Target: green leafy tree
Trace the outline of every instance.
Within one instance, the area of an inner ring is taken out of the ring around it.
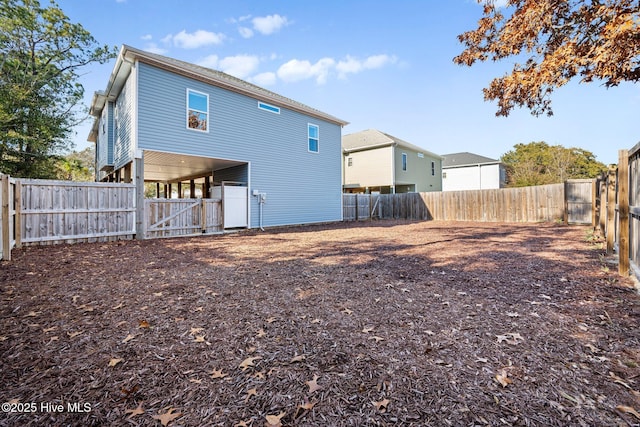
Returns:
[[[58,159],[56,163],[56,178],[64,180],[79,181],[95,181],[95,149],[92,147],[88,147],[80,152],[75,151],[65,156]]]
[[[589,151],[578,148],[566,148],[560,145],[551,146],[544,142],[532,142],[527,144],[515,144],[514,149],[504,154],[500,160],[507,168],[507,181],[509,186],[514,187],[530,186],[564,182],[568,179],[594,178],[606,169],[605,165],[597,161],[594,155]]]
[[[99,46],[91,34],[80,25],[72,23],[54,1],[44,9],[37,0],[0,0],[0,171],[17,177],[48,178],[55,177],[59,156],[71,147],[70,139],[72,128],[87,117],[86,109],[80,105],[85,91],[78,81],[80,68],[94,62],[103,63],[114,57],[116,53],[114,48]]]
[[[535,0],[508,0],[505,8],[496,7],[495,0],[477,0],[484,5],[484,11],[476,29],[457,36],[466,49],[454,59],[454,63],[470,66],[479,61],[512,59],[517,60],[510,74],[494,79],[484,91],[485,100],[497,100],[499,108],[496,115],[507,116],[514,107],[527,107],[535,115],[545,114],[552,115],[550,96],[555,88],[561,87],[574,78],[580,78],[580,82],[602,81],[606,87],[616,86],[623,81],[636,82],[640,81],[640,2],[636,0]]]

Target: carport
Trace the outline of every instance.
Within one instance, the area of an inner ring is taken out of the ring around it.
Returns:
[[[125,167],[123,172],[126,179],[137,166],[140,170],[135,173],[139,206],[144,206],[144,211],[139,213],[138,229],[145,238],[170,237],[206,233],[220,232],[230,228],[245,228],[249,226],[248,190],[249,178],[249,162],[146,150],[140,150],[132,167]]]

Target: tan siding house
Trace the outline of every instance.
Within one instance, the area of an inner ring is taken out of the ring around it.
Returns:
[[[342,140],[343,156],[343,188],[344,192],[361,193],[379,192],[384,194],[391,193],[442,191],[442,157],[395,137],[377,130],[372,129],[343,136]]]

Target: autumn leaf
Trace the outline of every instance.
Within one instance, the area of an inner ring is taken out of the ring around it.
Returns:
[[[108,366],[113,367],[115,367],[117,364],[122,362],[123,360],[124,359],[116,358],[111,358],[108,364]]]
[[[313,324],[317,324],[322,322],[322,320],[318,318],[316,318],[312,320],[311,323]]]
[[[130,334],[129,333],[125,339],[123,339],[122,343],[126,343],[130,341],[135,338],[135,335]]]
[[[375,340],[376,344],[377,343],[384,340],[384,338],[377,336],[372,336],[368,338],[370,339],[368,340]]]
[[[201,343],[206,342],[205,337],[204,335],[197,335],[194,337],[194,341],[198,343]]]
[[[374,329],[375,328],[370,326],[368,327],[363,328],[362,332],[365,333],[369,333],[373,331]]]
[[[502,369],[496,374],[495,378],[497,382],[498,382],[504,387],[512,383],[512,380],[508,378],[508,375],[506,369]]]
[[[247,395],[244,401],[245,403],[249,400],[251,396],[257,396],[257,389],[255,388],[251,388],[253,389],[248,390]]]
[[[200,379],[191,378],[190,380],[189,378],[189,382],[196,384],[201,384],[202,382],[202,380]]]
[[[261,359],[260,355],[255,357],[250,357],[245,359],[239,366],[239,368],[240,368],[244,371],[250,367],[251,367],[255,366],[253,362],[256,360]]]
[[[266,321],[267,322],[271,324],[272,323],[276,321],[277,319],[277,318],[272,316],[272,317],[267,318]]]
[[[298,356],[294,356],[290,361],[290,363],[300,362],[306,359],[307,358],[303,355],[296,355]]]
[[[124,410],[125,414],[130,414],[127,418],[127,419],[131,419],[133,417],[137,415],[141,415],[145,413],[145,411],[142,406],[142,402],[141,401],[135,409],[130,409]]]
[[[139,323],[139,328],[149,328],[150,326],[150,324],[145,320],[140,320]]]
[[[204,328],[200,327],[191,327],[190,330],[190,335],[194,335],[199,334],[199,333],[204,331]]]
[[[222,369],[218,370],[213,369],[211,376],[214,379],[223,378],[227,376],[227,374],[222,373]]]
[[[259,338],[263,337],[267,334],[266,333],[263,328],[260,328],[257,332],[256,336]]]
[[[234,424],[234,426],[232,427],[249,427],[249,425],[246,420],[245,422],[244,420]]]
[[[384,399],[378,402],[372,402],[378,411],[382,413],[386,412],[387,409],[390,402],[389,399]]]
[[[632,407],[622,405],[618,405],[617,407],[616,405],[616,410],[620,411],[624,413],[632,414],[634,416],[638,419],[640,419],[640,414]]]
[[[353,311],[347,308],[344,308],[344,309],[340,311],[348,315],[350,315],[354,312]]]
[[[265,426],[268,427],[280,427],[282,426],[281,419],[287,414],[284,411],[277,415],[267,415],[265,416],[266,422]]]
[[[159,414],[152,417],[153,418],[160,421],[163,426],[167,426],[170,422],[179,417],[183,414],[179,413],[174,413],[175,409],[174,408],[170,408],[163,414]]]
[[[316,375],[314,375],[313,379],[305,382],[309,387],[309,393],[312,393],[322,388],[321,386],[317,384],[317,380],[320,378]]]
[[[305,410],[310,410],[314,408],[317,403],[317,401],[313,402],[304,401],[306,402],[304,404],[298,405],[298,408]]]

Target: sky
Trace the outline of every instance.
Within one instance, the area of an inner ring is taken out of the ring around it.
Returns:
[[[126,45],[220,70],[349,122],[343,129],[343,135],[374,128],[440,155],[461,152],[469,152],[497,159],[518,144],[536,141],[588,150],[605,164],[618,163],[618,149],[630,149],[640,140],[640,86],[627,83],[608,90],[599,83],[581,84],[572,82],[554,92],[552,100],[554,117],[534,117],[525,109],[514,110],[509,117],[496,117],[497,104],[484,101],[482,88],[512,68],[513,61],[483,63],[468,67],[454,64],[452,59],[464,49],[456,35],[475,28],[483,10],[475,0],[333,0],[313,1],[291,0],[208,0],[197,2],[166,0],[58,0],[58,4],[72,22],[81,24],[99,43],[118,47]],[[94,92],[106,88],[115,60],[105,64],[92,64],[81,70],[81,82],[85,89],[85,104],[89,106]],[[87,121],[75,129],[75,150],[81,150],[92,144],[86,141],[92,122]]]

